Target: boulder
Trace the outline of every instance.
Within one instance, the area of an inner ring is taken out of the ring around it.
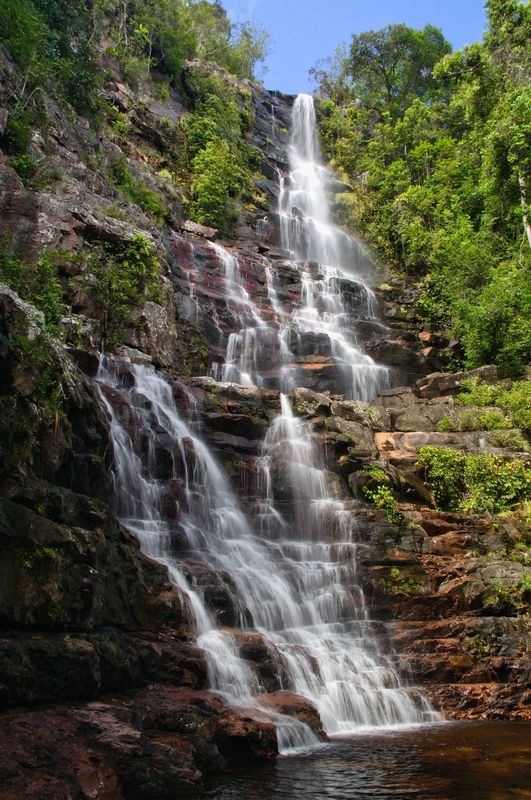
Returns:
[[[429,399],[449,394],[451,395],[456,394],[459,390],[463,380],[467,380],[474,377],[486,383],[495,383],[498,379],[497,367],[490,365],[467,371],[452,373],[444,373],[440,372],[432,373],[421,379],[415,385],[414,390],[417,396],[422,398]]]
[[[306,417],[315,417],[326,416],[330,414],[331,404],[331,399],[328,395],[305,388],[297,388],[290,393],[290,397],[295,415]]]
[[[218,232],[216,228],[205,226],[187,219],[182,226],[182,230],[187,233],[209,240],[212,240],[216,238]]]
[[[321,740],[326,741],[328,738],[324,732],[319,714],[313,703],[307,698],[292,692],[279,691],[257,696],[257,701],[261,707],[273,710],[283,715],[297,718],[311,729]]]
[[[177,335],[174,314],[166,307],[148,300],[142,308],[132,312],[131,318],[133,325],[127,332],[127,343],[130,347],[149,355],[155,365],[165,367],[171,367],[177,362],[179,355],[177,344]]]

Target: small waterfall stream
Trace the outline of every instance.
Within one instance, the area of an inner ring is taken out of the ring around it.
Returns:
[[[354,288],[365,317],[374,316],[374,295],[357,275],[366,257],[360,244],[330,224],[326,190],[328,172],[320,165],[313,99],[302,94],[294,105],[289,175],[280,176],[278,214],[283,249],[289,254],[289,267],[300,274],[302,290],[299,302],[289,314],[278,297],[278,273],[273,261],[265,266],[267,306],[255,302],[246,289],[238,257],[218,244],[209,243],[221,267],[227,313],[232,321],[224,362],[214,367],[215,378],[251,386],[267,386],[266,373],[273,360],[278,368],[281,411],[269,428],[256,464],[259,490],[254,507],[246,512],[195,425],[178,412],[171,382],[153,370],[102,359],[97,381],[109,413],[115,460],[114,481],[120,519],[138,538],[145,554],[164,564],[188,606],[199,646],[205,651],[211,688],[224,696],[226,700],[276,724],[281,753],[317,744],[317,737],[304,723],[265,708],[259,697],[266,690],[255,670],[240,656],[237,631],[219,626],[202,592],[187,575],[191,563],[228,577],[226,587],[240,631],[260,633],[274,657],[278,688],[302,694],[315,704],[327,734],[343,734],[362,727],[408,725],[439,718],[420,692],[403,687],[391,659],[380,650],[356,574],[356,534],[352,514],[336,492],[337,477],[327,472],[312,436],[311,426],[294,416],[288,394],[296,385],[297,370],[289,343],[308,334],[326,335],[347,396],[370,400],[387,381],[387,372],[359,349],[343,294],[343,282]],[[171,465],[161,472],[157,454],[162,446],[171,456]],[[199,313],[190,276],[192,315]]]
[[[388,384],[387,368],[377,364],[359,349],[349,311],[343,297],[342,284],[347,282],[356,286],[358,313],[374,319],[376,306],[374,294],[362,280],[359,273],[369,271],[369,259],[360,243],[329,222],[329,205],[325,189],[331,177],[320,161],[320,152],[313,98],[303,94],[297,97],[293,109],[292,135],[289,149],[290,175],[279,174],[280,189],[278,209],[282,245],[301,274],[302,288],[301,302],[293,317],[293,322],[298,333],[326,334],[331,344],[332,354],[343,371],[343,393],[346,397],[369,400]]]

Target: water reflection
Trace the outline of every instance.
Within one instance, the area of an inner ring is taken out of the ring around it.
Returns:
[[[450,723],[394,733],[353,736],[345,740],[339,740],[313,753],[279,759],[275,764],[244,772],[224,782],[219,782],[208,787],[201,796],[201,800],[318,800],[326,798],[333,800],[414,800],[502,800],[531,798],[531,724],[523,722],[489,722]]]

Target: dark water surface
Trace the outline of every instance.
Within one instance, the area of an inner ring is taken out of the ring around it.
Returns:
[[[393,732],[364,734],[336,740],[310,753],[282,757],[272,764],[244,769],[235,776],[208,785],[201,796],[202,800],[323,800],[421,800],[508,800],[512,798],[531,798],[531,723],[486,721],[449,723]]]

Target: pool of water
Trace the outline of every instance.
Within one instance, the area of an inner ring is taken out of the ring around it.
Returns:
[[[512,798],[531,798],[531,723],[521,722],[484,721],[447,723],[396,731],[365,733],[334,741],[310,752],[281,757],[271,764],[245,769],[224,779],[208,785],[200,796],[200,800],[325,800],[442,800],[508,800]]]

